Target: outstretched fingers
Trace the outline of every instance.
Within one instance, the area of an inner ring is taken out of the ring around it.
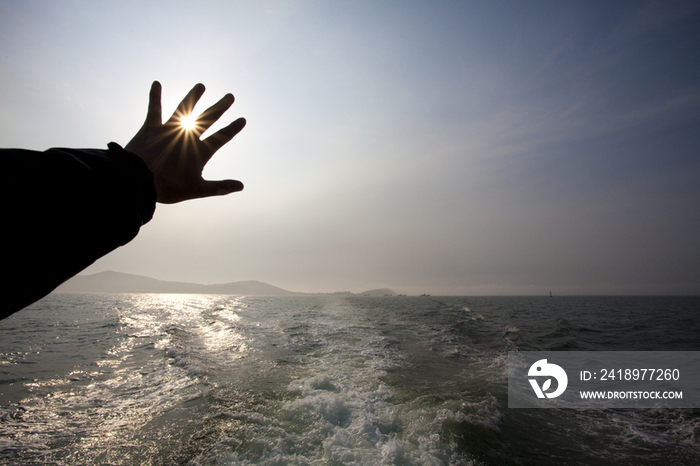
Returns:
[[[207,109],[196,119],[197,123],[196,127],[199,132],[202,133],[208,129],[213,124],[229,109],[234,102],[234,96],[230,93],[222,97],[218,102]]]
[[[163,125],[161,99],[162,86],[158,81],[153,81],[150,91],[147,116],[143,126],[125,148],[142,158],[153,175],[154,183],[157,193],[157,201],[163,203],[175,203],[190,199],[228,194],[243,190],[243,185],[240,181],[232,180],[209,181],[202,178],[202,172],[204,167],[215,153],[245,127],[247,121],[243,118],[239,118],[206,138],[200,139],[201,135],[211,127],[234,103],[233,94],[226,94],[217,102],[199,115],[193,128],[186,126],[182,120],[191,114],[206,89],[203,84],[196,84],[180,103],[171,117]]]

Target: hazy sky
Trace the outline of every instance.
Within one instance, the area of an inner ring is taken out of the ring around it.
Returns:
[[[154,218],[133,242],[97,262],[84,273],[112,270],[170,280],[212,283],[257,279],[294,291],[357,291],[383,286],[407,294],[609,294],[700,294],[700,2],[663,1],[314,1],[7,1],[0,2],[0,146],[42,149],[59,146],[104,148],[112,140],[125,145],[143,123],[151,81],[162,82],[164,113],[170,114],[184,94],[198,81],[208,88],[197,110],[202,110],[230,91],[237,97],[221,124],[245,115],[249,126],[211,160],[204,177],[241,179],[247,188],[240,194],[157,207]]]

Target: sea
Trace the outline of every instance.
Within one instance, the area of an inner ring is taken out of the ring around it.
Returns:
[[[164,294],[55,294],[0,322],[0,464],[17,465],[452,465],[700,465],[700,409],[508,409],[507,352],[511,351],[700,351],[700,297],[481,297],[297,295],[284,297]]]

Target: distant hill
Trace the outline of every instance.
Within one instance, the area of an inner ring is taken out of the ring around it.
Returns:
[[[309,294],[293,292],[265,283],[253,280],[211,285],[205,285],[185,282],[163,281],[144,276],[110,271],[89,275],[77,275],[57,288],[56,292],[75,293],[180,293],[205,294],[230,294],[280,296],[300,295]],[[368,291],[358,294],[365,296],[395,296],[396,294],[390,289],[383,288]],[[351,296],[355,293],[344,292],[339,294]]]
[[[57,292],[80,293],[84,292],[133,293],[185,293],[218,294],[274,295],[282,296],[298,294],[258,281],[245,281],[211,285],[205,285],[192,283],[168,281],[163,281],[144,276],[107,271],[91,275],[74,277],[57,288]]]
[[[360,293],[360,295],[365,296],[370,296],[374,297],[381,296],[395,296],[396,294],[391,290],[387,288],[380,288],[382,289],[377,289],[366,291],[362,293]]]

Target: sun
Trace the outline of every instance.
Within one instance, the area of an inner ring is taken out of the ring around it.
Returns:
[[[196,117],[195,117],[191,114],[181,118],[180,125],[186,130],[191,130],[195,128],[196,124]]]

